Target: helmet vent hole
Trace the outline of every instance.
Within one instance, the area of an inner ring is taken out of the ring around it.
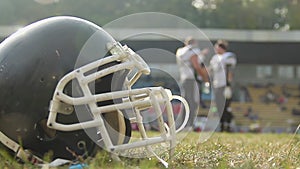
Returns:
[[[86,149],[86,142],[84,141],[80,141],[77,143],[77,147],[82,150],[85,149]]]
[[[46,80],[43,78],[44,77],[40,78],[40,82],[42,83]]]

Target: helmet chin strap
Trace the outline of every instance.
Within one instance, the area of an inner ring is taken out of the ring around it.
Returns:
[[[30,163],[39,165],[41,164],[45,164],[46,162],[41,159],[33,154],[28,150],[24,150],[20,145],[13,140],[8,137],[0,131],[0,142],[8,148],[14,152],[15,152],[16,157],[20,159],[24,162],[30,162]]]
[[[45,161],[33,154],[30,150],[25,149],[24,150],[22,146],[13,140],[8,137],[0,131],[0,142],[9,149],[13,151],[15,153],[15,157],[23,162],[28,162],[34,165],[47,168],[52,167],[56,167],[61,166],[67,164],[73,164],[73,162],[69,160],[58,158],[51,162],[50,163]]]

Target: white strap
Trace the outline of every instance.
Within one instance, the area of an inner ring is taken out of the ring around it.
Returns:
[[[4,134],[0,131],[0,142],[13,151],[17,153],[18,149],[19,151],[20,145],[18,144],[14,141],[9,138]]]
[[[32,163],[33,164],[40,164],[47,163],[38,157],[34,155],[29,151],[28,150],[24,150],[20,145],[8,137],[0,131],[0,142],[6,146],[6,147],[15,152],[17,157],[24,161],[28,161]]]

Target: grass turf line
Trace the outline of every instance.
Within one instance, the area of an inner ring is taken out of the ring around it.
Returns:
[[[177,145],[174,156],[170,164],[170,168],[218,168],[222,169],[229,168],[300,168],[300,134],[264,134],[216,133],[206,142],[200,144],[198,143],[199,133],[191,132]],[[106,168],[164,168],[155,158],[137,159],[124,158],[122,163],[112,161],[108,153],[101,151],[99,151],[96,156],[85,161],[91,169]],[[40,168],[29,164],[24,164],[22,165],[16,162],[11,155],[4,151],[2,146],[0,150],[0,168],[15,169],[19,169]],[[69,166],[58,167],[58,169],[70,168]],[[167,159],[167,153],[161,155]]]

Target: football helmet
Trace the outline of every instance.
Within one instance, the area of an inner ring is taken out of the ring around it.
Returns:
[[[36,162],[48,152],[52,152],[52,159],[60,158],[73,160],[78,156],[91,156],[99,146],[113,154],[118,154],[124,150],[141,147],[145,147],[152,153],[157,156],[148,145],[165,142],[169,143],[171,152],[176,144],[175,134],[185,126],[189,113],[188,105],[184,99],[178,96],[173,96],[170,90],[158,87],[131,89],[132,85],[139,79],[141,75],[150,73],[150,69],[141,57],[126,46],[122,46],[100,27],[88,21],[74,17],[60,16],[46,19],[34,23],[21,29],[2,42],[0,48],[0,141],[7,147],[16,153],[22,159],[32,157],[28,160]],[[150,108],[154,109],[157,117],[159,132],[159,136],[151,137],[146,134],[143,119],[141,112]],[[176,130],[171,103],[171,99],[177,99],[184,103],[186,117],[182,125]],[[136,123],[140,133],[141,139],[131,140],[131,123]],[[165,113],[168,119],[162,118]]]

